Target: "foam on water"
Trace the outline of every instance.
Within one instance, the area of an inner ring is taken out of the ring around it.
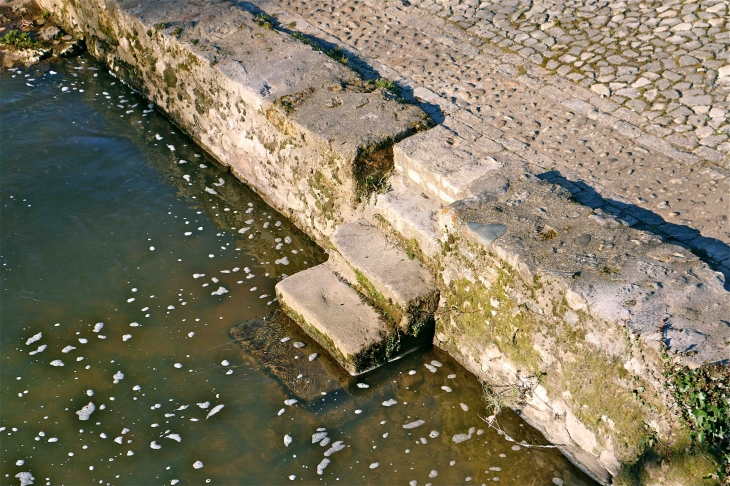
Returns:
[[[219,412],[223,409],[225,405],[223,404],[219,404],[212,408],[206,417],[206,421],[208,419]]]
[[[93,402],[89,402],[87,405],[83,406],[80,410],[76,411],[76,413],[79,417],[80,420],[85,421],[89,419],[91,414],[96,410],[96,406]]]

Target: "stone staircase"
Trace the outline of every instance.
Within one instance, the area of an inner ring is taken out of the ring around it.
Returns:
[[[329,351],[348,372],[354,375],[363,373],[433,341],[435,316],[439,301],[437,283],[430,268],[442,250],[442,234],[437,220],[444,205],[480,194],[503,194],[508,180],[494,172],[504,164],[494,159],[485,148],[464,139],[444,127],[437,127],[408,138],[396,144],[393,151],[395,172],[388,192],[376,196],[375,204],[365,206],[360,219],[342,226],[331,235],[330,259],[325,263],[286,278],[276,286],[277,296],[283,308],[308,334]]]
[[[327,262],[284,279],[276,286],[277,295],[284,309],[311,336],[329,351],[351,375],[361,374],[432,341],[434,329],[434,313],[438,305],[438,293],[433,275],[424,265],[386,236],[368,220],[361,219],[340,227],[330,238],[333,248]]]

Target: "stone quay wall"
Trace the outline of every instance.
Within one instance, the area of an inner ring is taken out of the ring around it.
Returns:
[[[331,253],[337,253],[329,239],[339,227],[365,217],[392,242],[432,271],[440,294],[434,343],[449,352],[494,390],[508,390],[514,399],[506,401],[600,483],[621,482],[624,466],[634,464],[643,452],[641,441],[650,436],[686,448],[687,434],[679,424],[676,406],[665,386],[665,353],[691,367],[730,359],[730,300],[723,276],[690,251],[611,208],[592,205],[565,189],[565,182],[507,143],[492,142],[481,134],[496,134],[476,116],[442,102],[432,91],[420,90],[422,109],[391,94],[383,83],[368,81],[345,65],[350,59],[342,51],[312,48],[312,37],[291,35],[307,29],[306,20],[252,13],[251,5],[231,2],[196,4],[181,0],[161,2],[38,0],[66,26],[83,35],[91,53],[107,64],[113,73],[144,94],[204,148]],[[648,465],[647,484],[691,484],[685,463]],[[691,457],[695,469],[711,473],[713,464]]]

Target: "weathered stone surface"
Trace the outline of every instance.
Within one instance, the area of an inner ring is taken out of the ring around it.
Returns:
[[[440,238],[437,222],[438,213],[442,207],[440,200],[425,196],[419,186],[404,177],[394,177],[391,190],[384,194],[378,195],[374,210],[376,224],[384,220],[407,241],[415,241],[420,249],[426,257],[433,258],[441,251]]]
[[[341,365],[352,375],[360,374],[380,365],[387,360],[385,341],[389,332],[387,324],[376,310],[366,303],[360,295],[333,272],[327,264],[322,264],[288,277],[277,284],[276,289],[277,296],[287,314],[300,324],[307,333],[334,356]]]
[[[258,25],[252,14],[228,3],[197,5],[181,0],[160,3],[121,1],[104,8],[84,3],[76,4],[62,0],[42,0],[42,6],[58,13],[68,26],[82,26],[92,53],[109,64],[113,72],[151,99],[193,138],[286,215],[299,223],[310,235],[323,242],[341,221],[348,220],[365,189],[358,184],[363,171],[377,178],[389,169],[388,153],[375,165],[368,156],[413,132],[429,119],[417,107],[401,104],[362,82],[355,72],[287,34]]]
[[[512,384],[528,391],[523,415],[604,483],[639,452],[636,423],[648,422],[661,439],[670,429],[657,350],[662,340],[690,366],[728,358],[728,300],[721,275],[710,270],[705,263],[728,274],[728,174],[719,167],[730,148],[723,135],[727,130],[726,72],[725,40],[702,55],[700,46],[682,46],[691,31],[682,30],[619,49],[608,24],[613,14],[595,16],[607,49],[595,53],[551,21],[523,11],[526,29],[536,21],[545,37],[521,36],[517,39],[544,54],[537,58],[508,54],[481,38],[507,25],[506,19],[477,21],[468,32],[420,11],[418,5],[386,8],[377,0],[332,5],[322,0],[282,4],[254,0],[284,23],[294,21],[307,32],[359,55],[377,71],[404,84],[442,125],[394,147],[397,168],[418,190],[393,182],[394,191],[378,195],[376,205],[356,214],[351,201],[359,199],[356,168],[368,160],[360,157],[382,140],[404,136],[416,116],[374,92],[365,92],[353,74],[322,55],[286,45],[279,32],[263,31],[229,3],[202,7],[173,2],[172,10],[142,8],[144,23],[136,23],[127,3],[121,2],[123,13],[86,12],[79,18],[90,19],[94,54],[106,59],[121,77],[133,66],[142,66],[140,87],[240,176],[322,241],[340,226],[365,214],[402,235],[401,245],[415,239],[428,266],[437,272],[444,306],[438,313],[437,342],[486,382]],[[505,226],[502,236],[480,241],[467,223]],[[176,21],[184,28],[179,38],[150,28],[159,21]],[[494,8],[516,11],[517,5],[482,3],[477,10],[488,17]],[[201,42],[193,44],[193,26],[186,15],[200,15]],[[388,30],[398,24],[398,48],[378,29]],[[678,10],[668,4],[665,17],[682,24]],[[351,23],[354,6],[371,21]],[[632,392],[641,386],[641,399],[655,408],[640,407]],[[689,57],[702,62],[704,76],[687,64]],[[353,140],[339,140],[350,123],[355,127]],[[680,241],[700,255],[662,241]],[[645,55],[641,48],[650,45],[662,56]],[[385,349],[374,362],[383,362],[394,353]],[[112,31],[94,20],[112,18]],[[508,48],[509,33],[494,43]],[[265,53],[250,53],[263,45],[275,47]],[[433,230],[433,215],[438,213],[441,229]],[[719,9],[709,20],[725,22]],[[457,200],[450,209],[440,212],[438,206]],[[149,54],[156,62],[134,64]],[[321,299],[323,292],[314,292],[306,299]],[[308,61],[326,65],[321,72]]]
[[[480,150],[477,144],[469,144],[462,138],[441,126],[406,139],[394,146],[394,157],[396,169],[421,186],[427,194],[449,204],[459,199],[472,196],[480,192],[480,182],[488,178],[488,174],[502,165],[487,153]]]
[[[388,241],[378,229],[365,220],[362,219],[341,227],[332,235],[331,240],[335,248],[354,270],[356,274],[356,281],[350,283],[358,286],[381,310],[398,324],[403,332],[412,335],[417,335],[431,321],[438,302],[438,293],[433,276],[413,255],[409,256],[405,251],[397,247],[394,242]]]

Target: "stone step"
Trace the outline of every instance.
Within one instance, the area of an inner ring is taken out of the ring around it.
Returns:
[[[407,242],[416,244],[425,257],[433,258],[442,250],[439,242],[441,235],[438,225],[438,214],[442,207],[442,200],[426,196],[419,186],[403,175],[395,175],[391,182],[391,191],[377,196],[372,218],[376,224],[385,222]]]
[[[288,277],[276,284],[276,294],[285,312],[293,319],[315,340],[321,345],[352,375],[361,374],[379,366],[395,356],[397,345],[396,341],[397,337],[391,326],[376,309],[371,306],[351,287],[337,276],[326,262]]]
[[[406,335],[417,337],[429,332],[433,326],[433,314],[438,304],[438,292],[434,279],[429,270],[422,265],[420,261],[397,246],[395,241],[389,241],[381,231],[363,218],[341,227],[329,238],[338,253],[353,271],[343,271],[342,276],[348,279],[352,285],[365,295]]]
[[[403,174],[419,185],[426,195],[437,198],[446,204],[477,195],[490,185],[490,173],[503,165],[488,154],[499,150],[492,141],[468,141],[442,126],[438,126],[405,139],[394,146],[394,164],[397,171]]]

